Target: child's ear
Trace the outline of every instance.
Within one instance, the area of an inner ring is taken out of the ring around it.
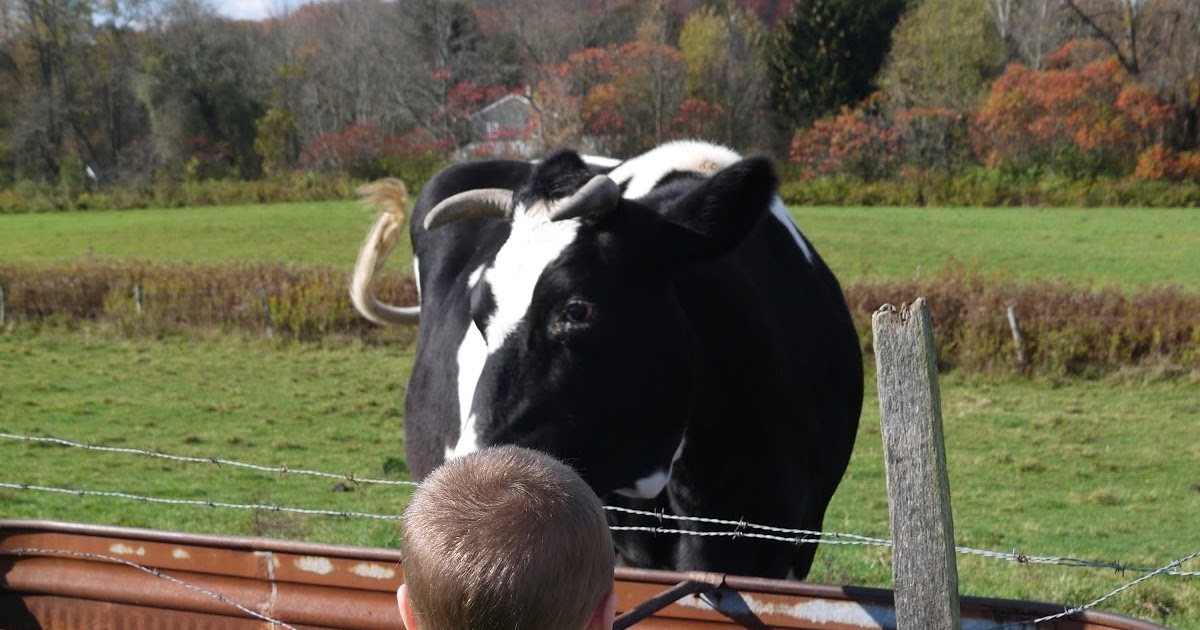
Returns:
[[[664,229],[663,254],[673,258],[676,263],[684,263],[716,257],[729,252],[742,242],[763,216],[768,213],[776,195],[778,180],[770,160],[764,157],[753,157],[744,159],[721,170],[677,200],[662,215],[683,230]]]
[[[585,629],[586,630],[611,630],[612,628],[616,610],[616,598],[615,593],[609,593],[597,606]]]
[[[406,630],[419,630],[419,626],[417,625],[415,615],[412,610],[410,601],[407,592],[406,584],[402,584],[397,591],[397,599],[402,621]]]

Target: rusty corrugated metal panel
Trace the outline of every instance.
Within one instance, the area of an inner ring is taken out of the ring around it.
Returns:
[[[403,580],[400,553],[392,550],[313,544],[255,538],[213,536],[41,521],[0,521],[0,572],[0,618],[8,629],[57,629],[158,628],[176,630],[199,628],[278,628],[196,589],[204,589],[257,613],[308,630],[381,630],[401,627],[393,593]],[[895,626],[891,591],[720,575],[617,569],[618,611],[627,611],[689,579],[725,585],[719,592],[688,594],[632,627],[640,629],[719,629],[740,627],[821,630],[870,630]],[[971,630],[1060,612],[1061,606],[967,597],[962,600],[964,629]],[[1158,630],[1162,626],[1115,615],[1088,612],[1038,627],[1042,630]],[[186,587],[153,574],[156,570],[190,586]],[[14,557],[13,549],[46,550]],[[115,558],[145,569],[104,559]]]

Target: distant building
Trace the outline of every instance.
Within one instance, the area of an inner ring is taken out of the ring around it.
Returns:
[[[515,157],[530,158],[539,152],[538,144],[534,141],[535,109],[529,98],[520,94],[509,94],[484,107],[470,116],[469,123],[473,141],[459,150],[458,157]]]

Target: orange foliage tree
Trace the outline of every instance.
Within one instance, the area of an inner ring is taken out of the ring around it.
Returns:
[[[986,165],[1004,168],[1026,168],[1041,164],[1052,170],[1074,173],[1125,175],[1133,169],[1133,157],[1148,147],[1164,140],[1175,118],[1175,107],[1131,80],[1127,72],[1115,58],[1093,61],[1080,67],[1078,62],[1072,64],[1074,45],[1070,44],[1048,59],[1049,70],[1036,71],[1020,64],[1010,64],[1002,76],[993,83],[986,100],[973,116],[973,140],[976,151]]]

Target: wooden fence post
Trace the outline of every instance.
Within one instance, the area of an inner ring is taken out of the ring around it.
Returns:
[[[140,319],[143,315],[143,289],[141,283],[135,283],[134,293],[136,305],[136,313]]]
[[[959,630],[961,626],[952,517],[943,438],[936,356],[928,307],[921,297],[911,306],[894,307],[887,303],[873,315],[873,330],[893,548],[893,570],[897,629],[902,630]]]
[[[264,325],[264,329],[268,337],[273,337],[273,329],[270,310],[269,299],[265,290],[260,290],[260,296]]]
[[[0,327],[3,327],[6,323],[6,300],[4,288],[2,283],[0,283]]]
[[[1024,370],[1027,365],[1023,345],[1023,339],[1020,331],[1019,322],[1014,304],[1007,307],[1007,316],[1014,341],[1017,363],[1019,369]]]

